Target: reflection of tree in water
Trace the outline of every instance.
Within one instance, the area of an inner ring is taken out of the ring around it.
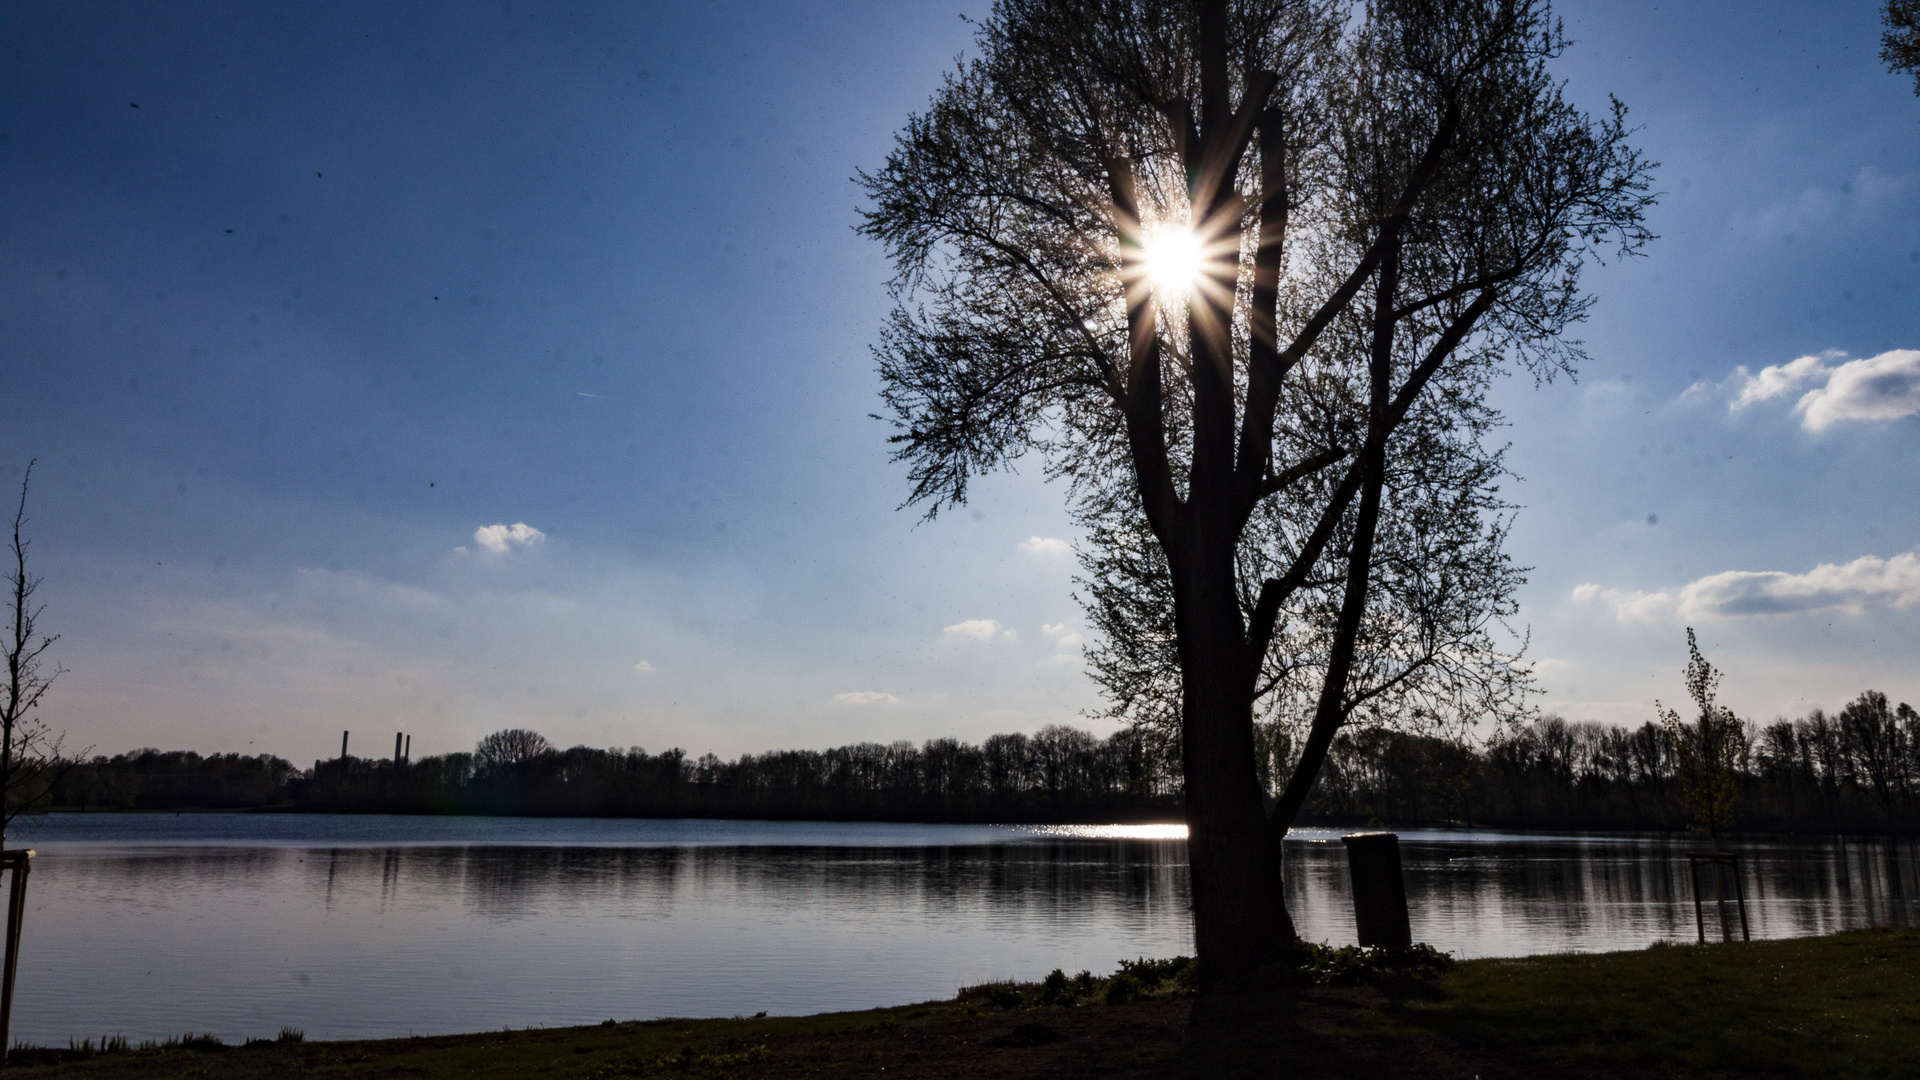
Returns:
[[[641,919],[666,917],[676,903],[716,897],[772,904],[828,903],[850,910],[874,906],[956,912],[984,909],[1003,914],[1055,919],[1107,908],[1119,912],[1185,907],[1186,879],[1183,846],[1177,843],[1067,841],[967,847],[883,848],[808,847],[568,848],[540,847],[399,848],[331,851],[327,860],[327,892],[377,880],[382,911],[400,898],[455,900],[479,917],[516,919],[576,910]]]
[[[1527,953],[1563,949],[1598,950],[1641,947],[1655,940],[1693,940],[1695,929],[1687,852],[1703,845],[1687,837],[1601,838],[1544,838],[1498,843],[1416,839],[1404,842],[1409,898],[1417,936],[1475,955]],[[1912,839],[1838,838],[1825,841],[1754,840],[1723,842],[1722,848],[1738,853],[1755,938],[1799,937],[1865,926],[1920,924],[1920,849]],[[1306,902],[1336,934],[1351,932],[1345,864],[1336,845],[1296,844],[1289,848]],[[1710,904],[1716,897],[1710,875],[1703,873],[1703,898]],[[1729,902],[1724,915],[1738,933],[1738,910]]]
[[[1121,840],[1062,840],[950,847],[540,847],[464,846],[306,849],[219,847],[67,849],[48,853],[46,885],[108,900],[126,912],[168,909],[209,888],[270,900],[277,893],[304,893],[334,908],[446,910],[493,921],[583,916],[654,921],[719,903],[775,911],[806,906],[851,917],[867,912],[961,920],[1067,922],[1095,915],[1130,926],[1185,918],[1187,884],[1183,843]],[[1695,933],[1686,852],[1701,843],[1685,837],[1550,837],[1500,842],[1427,836],[1402,841],[1416,936],[1470,955],[1641,947],[1654,940],[1691,940]],[[1728,847],[1739,854],[1755,937],[1792,937],[1870,925],[1920,926],[1920,840],[1854,838],[1734,840]],[[1301,933],[1316,940],[1350,941],[1352,921],[1345,856],[1337,843],[1288,843],[1290,902],[1302,916]]]
[[[849,909],[874,906],[955,910],[981,908],[1047,917],[1104,907],[1127,909],[1184,899],[1184,866],[1175,845],[1037,843],[980,847],[882,848],[489,849],[469,849],[463,885],[466,899],[480,913],[497,916],[529,914],[556,904],[602,906],[611,901],[637,915],[664,914],[676,899],[691,902],[714,896],[772,904],[829,903]]]
[[[272,848],[179,848],[149,849],[111,848],[99,851],[52,850],[36,860],[36,883],[47,877],[50,866],[57,882],[98,892],[126,892],[128,900],[138,903],[165,899],[165,894],[198,888],[213,880],[240,889],[268,889],[287,866],[312,853]]]
[[[637,849],[472,846],[466,847],[398,847],[379,849],[333,849],[327,853],[325,887],[329,902],[337,890],[353,892],[377,880],[380,911],[399,903],[432,907],[452,902],[466,906],[475,915],[488,918],[526,918],[562,908],[593,907],[601,915],[645,917],[672,900],[673,881],[686,853],[685,849]]]

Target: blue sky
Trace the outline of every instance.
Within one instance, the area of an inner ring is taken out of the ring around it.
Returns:
[[[0,480],[37,456],[32,535],[64,675],[47,716],[77,745],[271,751],[303,762],[336,752],[343,727],[368,754],[405,729],[419,754],[461,749],[499,726],[532,726],[559,742],[721,752],[1035,729],[1099,706],[1080,665],[1063,494],[1031,469],[984,483],[970,509],[919,525],[886,452],[868,346],[887,307],[881,252],[855,235],[854,170],[874,165],[968,40],[964,3],[813,5],[9,5],[0,20]],[[1568,3],[1559,8],[1577,44],[1560,65],[1578,102],[1628,101],[1664,192],[1648,257],[1591,274],[1590,360],[1577,382],[1503,385],[1521,513],[1512,551],[1535,570],[1521,598],[1549,708],[1578,719],[1644,722],[1655,698],[1678,699],[1688,623],[1726,674],[1725,699],[1756,719],[1839,705],[1867,686],[1920,702],[1920,508],[1920,98],[1878,63],[1875,6]]]

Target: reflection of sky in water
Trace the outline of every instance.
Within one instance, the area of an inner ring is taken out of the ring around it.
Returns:
[[[287,1023],[320,1038],[434,1032],[656,1016],[805,1012],[925,1000],[991,977],[1037,978],[1051,968],[1111,970],[1118,958],[1191,951],[1180,826],[1021,827],[232,815],[92,815],[40,821],[14,1034],[41,1043],[118,1032],[137,1038],[208,1029],[230,1038],[271,1033]],[[1415,936],[1465,956],[1622,948],[1695,936],[1684,838],[1547,836],[1409,831],[1402,833]],[[1755,936],[1799,936],[1852,926],[1919,923],[1913,841],[1740,842]],[[1299,830],[1288,845],[1290,907],[1304,937],[1350,942],[1352,915],[1338,830]]]

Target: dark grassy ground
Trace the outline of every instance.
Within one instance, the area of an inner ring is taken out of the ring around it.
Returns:
[[[1433,985],[1401,981],[1305,990],[1289,999],[1229,1003],[1225,1013],[1203,1018],[1213,1036],[1197,1049],[1187,1046],[1193,1001],[1162,993],[1110,1005],[1100,984],[1079,989],[1083,1004],[1003,1009],[989,1002],[1012,1000],[1005,991],[894,1009],[793,1018],[662,1021],[412,1039],[159,1048],[79,1055],[63,1051],[17,1052],[8,1072],[21,1077],[126,1078],[193,1077],[549,1077],[590,1080],[624,1077],[1088,1077],[1390,1076],[1468,1078],[1764,1075],[1857,1078],[1920,1075],[1920,931],[1874,931],[1803,940],[1460,963]]]

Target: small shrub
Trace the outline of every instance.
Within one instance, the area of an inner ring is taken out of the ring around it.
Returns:
[[[1042,1004],[1051,1005],[1070,1004],[1073,999],[1073,984],[1061,969],[1056,968],[1046,976],[1041,985],[1040,1000]]]
[[[206,1052],[229,1049],[219,1036],[209,1033],[196,1034],[188,1033],[177,1036],[170,1036],[157,1043],[147,1042],[140,1043],[140,1049],[181,1049]]]
[[[1193,963],[1190,957],[1180,956],[1169,959],[1153,959],[1141,958],[1131,961],[1123,960],[1118,963],[1120,972],[1137,980],[1147,990],[1157,989],[1165,981],[1175,980]]]
[[[1198,990],[1198,982],[1199,968],[1197,960],[1185,964],[1175,973],[1174,982],[1175,989],[1178,994],[1189,996],[1196,994]]]
[[[249,1048],[284,1044],[304,1042],[304,1033],[298,1029],[290,1027],[283,1027],[276,1037],[270,1038],[246,1038],[242,1046]]]
[[[955,997],[960,1002],[978,1004],[1009,1011],[1021,1006],[1023,1000],[1019,985],[1009,980],[984,983],[962,988]]]
[[[1316,984],[1340,987],[1351,986],[1387,975],[1424,980],[1436,979],[1453,965],[1452,956],[1422,942],[1402,949],[1350,946],[1335,947],[1302,941],[1303,967],[1308,980]]]
[[[1136,977],[1123,971],[1107,980],[1104,999],[1107,1004],[1121,1004],[1135,1000],[1144,995],[1146,989]]]

